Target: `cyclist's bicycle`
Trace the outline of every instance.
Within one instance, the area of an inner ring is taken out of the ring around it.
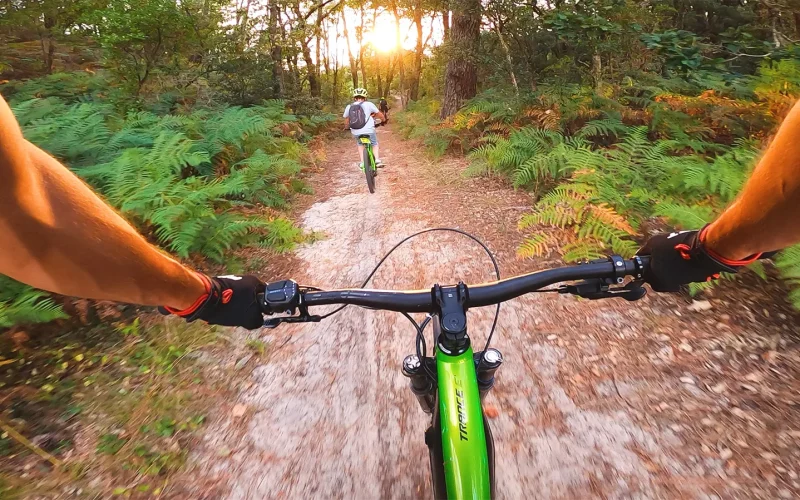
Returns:
[[[375,192],[377,172],[377,167],[371,142],[369,135],[360,135],[358,138],[360,144],[364,146],[362,165],[366,176],[366,180],[369,191],[371,194]],[[381,126],[384,122],[375,122],[375,128]]]
[[[290,279],[271,283],[257,300],[266,315],[282,313],[288,315],[267,319],[265,326],[273,328],[283,323],[318,322],[350,305],[399,312],[412,322],[416,330],[416,353],[405,357],[402,363],[402,373],[410,379],[410,387],[423,411],[431,415],[431,423],[424,435],[428,448],[434,498],[492,498],[495,490],[495,453],[491,429],[482,409],[482,401],[495,383],[495,373],[504,360],[499,350],[488,347],[497,322],[497,313],[483,351],[474,352],[468,333],[466,311],[471,308],[497,305],[498,313],[501,303],[531,292],[546,291],[571,294],[590,299],[618,297],[634,302],[644,296],[643,278],[649,267],[649,256],[639,256],[629,259],[613,256],[585,264],[548,270],[500,280],[497,263],[485,245],[472,236],[459,230],[438,228],[424,231],[453,231],[468,236],[482,245],[492,260],[499,281],[471,286],[460,282],[455,285],[435,285],[429,290],[403,291],[371,290],[362,288],[391,253],[416,233],[397,244],[380,262],[360,288],[328,291],[299,285]],[[310,307],[336,304],[342,307],[323,315],[311,315]],[[424,330],[430,322],[433,326],[432,356],[427,356]],[[425,320],[419,325],[409,313],[427,313]],[[577,283],[543,290],[547,286],[562,282],[584,280]]]
[[[363,167],[366,177],[367,186],[371,194],[375,192],[377,171],[377,166],[375,160],[369,135],[362,135],[358,137],[359,142],[364,146],[364,150],[362,162]]]

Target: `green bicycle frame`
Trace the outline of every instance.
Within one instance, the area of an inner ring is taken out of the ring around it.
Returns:
[[[375,161],[373,152],[371,142],[369,138],[360,138],[360,142],[364,145],[368,153],[369,158],[370,162],[370,166],[372,166],[374,171],[374,169]],[[367,165],[365,165],[366,169]]]
[[[447,355],[437,348],[436,359],[438,378],[438,385],[445,479],[448,498],[456,498],[489,499],[491,494],[490,489],[489,464],[485,431],[472,347],[465,352],[456,356]]]

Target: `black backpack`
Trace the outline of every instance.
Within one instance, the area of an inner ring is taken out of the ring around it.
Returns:
[[[348,116],[349,120],[349,125],[350,129],[360,129],[366,126],[368,117],[364,111],[360,102],[351,103]]]

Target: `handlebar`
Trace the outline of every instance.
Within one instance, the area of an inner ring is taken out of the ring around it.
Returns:
[[[582,280],[590,280],[581,284],[562,287],[558,291],[590,298],[602,298],[620,296],[629,300],[636,300],[644,295],[641,283],[650,263],[649,256],[637,256],[631,259],[624,259],[618,256],[612,256],[605,260],[536,272],[502,280],[466,287],[465,309],[494,305],[560,282]],[[433,290],[399,291],[362,289],[347,289],[327,291],[304,290],[293,281],[288,280],[269,284],[263,298],[259,302],[265,315],[283,312],[294,314],[295,308],[299,307],[302,315],[306,316],[306,321],[319,321],[319,316],[308,316],[307,307],[327,305],[352,305],[398,312],[437,313],[439,307]],[[633,276],[635,287],[609,289],[608,285],[621,284],[627,276]],[[288,318],[275,318],[282,321]]]

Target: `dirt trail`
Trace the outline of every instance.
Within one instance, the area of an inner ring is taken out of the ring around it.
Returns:
[[[488,403],[498,414],[492,419],[497,451],[498,497],[505,498],[659,498],[772,497],[797,493],[797,430],[793,393],[770,388],[771,382],[798,374],[793,344],[786,341],[791,319],[762,316],[761,303],[710,301],[713,311],[687,311],[687,301],[673,297],[649,297],[635,304],[619,301],[584,301],[543,293],[504,304],[493,344],[507,358]],[[236,403],[247,408],[244,417],[232,418],[229,406],[223,408],[193,460],[196,495],[208,498],[417,498],[430,496],[427,451],[422,438],[427,422],[399,370],[402,358],[413,351],[414,332],[400,315],[350,307],[322,324],[294,325],[255,334],[270,342],[273,352],[266,363],[256,368]],[[329,288],[358,285],[390,246],[416,230],[432,226],[454,226],[476,233],[498,254],[504,275],[551,266],[556,261],[518,262],[513,253],[522,236],[516,232],[517,217],[531,205],[528,196],[487,180],[464,180],[458,160],[430,163],[418,143],[402,141],[390,128],[378,129],[382,155],[389,165],[379,174],[377,194],[368,195],[362,173],[356,168],[353,140],[344,137],[329,144],[323,171],[313,181],[321,198],[306,210],[300,221],[306,230],[322,232],[325,238],[296,250],[294,277],[303,283]],[[375,288],[413,288],[463,280],[469,283],[492,279],[489,262],[477,247],[459,235],[443,234],[420,237],[394,253],[372,281]],[[470,311],[469,322],[475,345],[483,346],[492,310]],[[780,350],[780,359],[764,361],[760,354]],[[739,387],[752,372],[748,385],[754,392]]]

